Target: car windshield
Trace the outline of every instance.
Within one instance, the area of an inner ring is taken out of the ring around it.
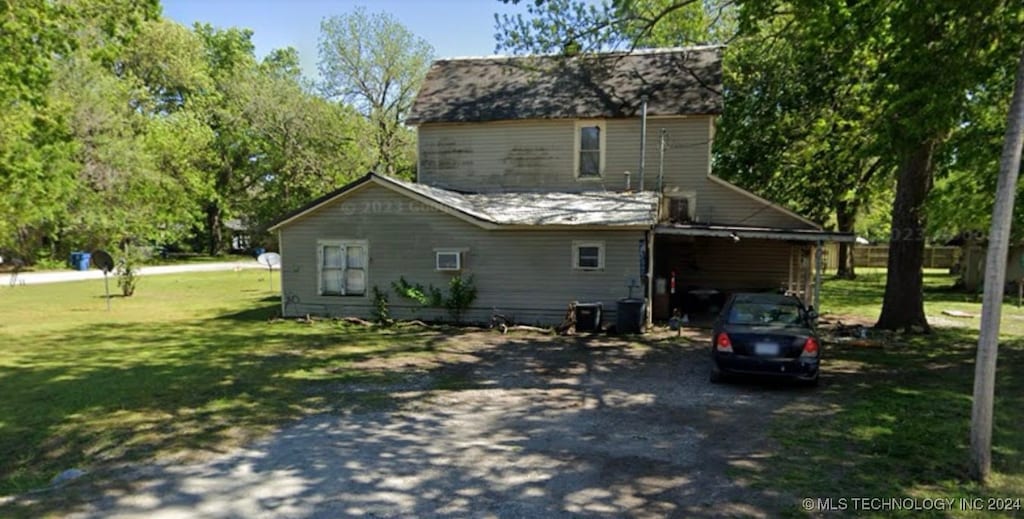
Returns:
[[[741,301],[736,301],[730,308],[727,320],[728,324],[751,325],[782,324],[803,324],[800,306],[794,304]]]

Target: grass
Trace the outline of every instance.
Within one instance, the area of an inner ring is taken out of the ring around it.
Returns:
[[[872,324],[878,319],[886,278],[886,270],[882,268],[860,268],[856,280],[828,280],[822,287],[822,309],[828,313],[854,317]],[[977,330],[980,325],[981,301],[980,295],[971,294],[952,288],[955,278],[944,269],[924,269],[925,311],[930,323],[942,327],[959,327]],[[1016,306],[1016,295],[1004,299],[1001,332],[1006,336],[1024,336],[1024,309]],[[942,310],[959,310],[978,316],[973,318],[956,318],[944,315]]]
[[[227,449],[260,435],[286,420],[312,412],[389,405],[388,391],[371,388],[394,382],[402,373],[356,366],[362,360],[393,356],[416,356],[437,351],[445,333],[415,328],[372,330],[332,321],[303,323],[270,319],[280,308],[262,270],[144,277],[134,298],[114,298],[112,312],[106,312],[101,281],[0,288],[0,486],[0,496],[43,486],[58,472],[73,467],[91,470],[164,455]],[[938,326],[929,336],[896,335],[880,349],[838,343],[827,344],[824,386],[777,412],[771,434],[779,445],[757,470],[736,469],[739,476],[758,486],[801,497],[1024,497],[1024,311],[1008,304],[1004,308],[994,433],[994,474],[987,488],[970,483],[966,477],[969,420],[978,319],[948,320],[957,327]],[[855,281],[828,280],[823,289],[823,309],[842,318],[874,322],[884,290],[884,272],[868,271]],[[980,302],[946,289],[952,278],[932,270],[926,274],[927,314],[934,319],[946,308],[980,314]],[[434,389],[454,391],[476,386],[468,373],[448,371],[436,375]],[[351,383],[361,383],[369,391],[345,392]],[[805,514],[795,507],[779,511],[792,517]],[[989,516],[956,511],[954,516]]]
[[[987,486],[979,486],[967,478],[969,436],[978,318],[960,321],[956,327],[936,326],[933,335],[896,335],[878,349],[836,342],[827,346],[825,366],[827,377],[813,400],[793,404],[778,413],[772,433],[780,446],[765,462],[761,470],[742,473],[761,488],[783,489],[797,497],[965,498],[1015,498],[1024,507],[1024,375],[1024,332],[1020,324],[1024,310],[1005,304],[998,367],[992,476]],[[884,272],[871,272],[855,281],[830,280],[823,288],[822,307],[844,317],[869,321],[876,319],[884,290]],[[981,304],[945,288],[952,284],[952,277],[936,272],[926,273],[926,312],[930,319],[949,307],[980,315]],[[1024,516],[1024,509],[1000,513],[955,510],[947,515],[959,517]],[[806,512],[796,507],[782,511],[791,516],[804,516]],[[901,516],[901,512],[876,512],[876,516]],[[848,515],[863,516],[873,514],[849,510]],[[920,516],[922,512],[904,512],[906,516]],[[948,512],[934,512],[934,516],[945,517]]]
[[[294,321],[267,321],[279,311],[278,298],[268,290],[264,271],[246,271],[143,277],[135,297],[112,299],[112,312],[106,312],[102,281],[0,288],[0,395],[0,496],[44,486],[58,472],[73,467],[89,469],[161,455],[201,450],[219,450],[244,442],[286,420],[308,412],[383,403],[385,393],[348,394],[338,388],[352,382],[390,382],[396,375],[387,372],[351,368],[352,363],[366,358],[429,352],[438,333],[404,328],[375,332],[330,320],[301,325]]]

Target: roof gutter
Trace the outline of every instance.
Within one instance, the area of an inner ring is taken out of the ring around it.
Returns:
[[[656,234],[706,237],[727,238],[735,240],[744,239],[761,239],[814,242],[820,241],[853,243],[856,239],[855,234],[850,233],[810,230],[765,229],[723,226],[706,227],[657,225],[654,230]]]

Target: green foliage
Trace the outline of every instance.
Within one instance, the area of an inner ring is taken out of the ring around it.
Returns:
[[[393,288],[399,296],[416,302],[425,307],[443,307],[445,299],[441,290],[433,286],[425,287],[421,284],[411,284],[402,276],[391,284]]]
[[[988,233],[990,226],[999,168],[999,159],[1003,144],[1007,113],[1013,86],[1013,78],[1006,69],[996,74],[990,83],[971,91],[963,118],[957,129],[938,151],[939,164],[935,186],[928,201],[929,236],[950,238],[961,231],[978,231]],[[1024,240],[1024,204],[1017,202],[1011,231],[1014,241]],[[1018,184],[1017,200],[1024,196],[1024,184]]]
[[[139,276],[139,269],[144,259],[137,248],[126,245],[117,261],[114,272],[117,279],[117,285],[121,289],[123,297],[131,297],[135,292]]]
[[[112,3],[93,0],[66,2],[0,2],[0,72],[5,79],[0,86],[0,215],[0,247],[31,263],[41,256],[63,257],[72,249],[108,246],[128,240],[144,243],[173,244],[196,238],[214,255],[225,249],[225,220],[243,218],[255,240],[268,222],[362,174],[374,163],[371,122],[349,106],[328,101],[312,93],[308,81],[302,78],[295,49],[275,49],[261,62],[256,59],[251,30],[198,25],[191,29],[160,17],[156,0]],[[408,140],[410,130],[403,128],[397,134]],[[410,152],[402,152],[403,160],[411,166]]]
[[[429,66],[433,50],[427,42],[412,33],[392,16],[382,13],[368,13],[362,8],[356,8],[352,13],[330,17],[322,21],[319,45],[319,68],[324,82],[319,86],[326,97],[350,104],[366,119],[376,155],[374,168],[381,173],[411,177],[415,171],[415,162],[409,160],[414,150],[414,134],[405,127],[403,123]]]
[[[425,287],[420,284],[411,284],[401,276],[398,281],[393,282],[392,286],[398,295],[416,302],[425,307],[440,308],[447,310],[453,322],[461,323],[466,311],[471,307],[477,296],[477,291],[472,276],[465,278],[457,275],[450,280],[447,292],[432,285]]]
[[[375,284],[372,288],[372,293],[373,303],[372,316],[375,322],[382,325],[390,325],[393,321],[390,315],[388,291],[384,290],[380,290]]]
[[[444,307],[448,310],[449,314],[456,323],[461,322],[465,312],[469,309],[476,298],[477,290],[473,282],[472,276],[465,278],[458,276],[454,276],[450,281],[447,295],[444,299]]]

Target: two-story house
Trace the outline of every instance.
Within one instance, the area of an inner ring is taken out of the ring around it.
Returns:
[[[408,118],[418,132],[418,166],[416,183],[370,174],[281,219],[270,229],[278,233],[282,259],[282,310],[285,315],[323,314],[367,316],[372,312],[372,287],[391,292],[391,310],[397,317],[434,316],[389,290],[395,280],[444,287],[453,275],[472,276],[479,293],[468,320],[486,321],[495,309],[521,323],[559,323],[569,302],[600,302],[611,320],[619,298],[645,297],[654,319],[666,319],[675,308],[687,313],[710,310],[731,290],[790,290],[811,296],[815,255],[823,241],[853,238],[823,231],[817,224],[712,175],[711,152],[716,116],[722,112],[721,53],[717,46],[566,57],[549,56],[442,59],[432,65]]]

